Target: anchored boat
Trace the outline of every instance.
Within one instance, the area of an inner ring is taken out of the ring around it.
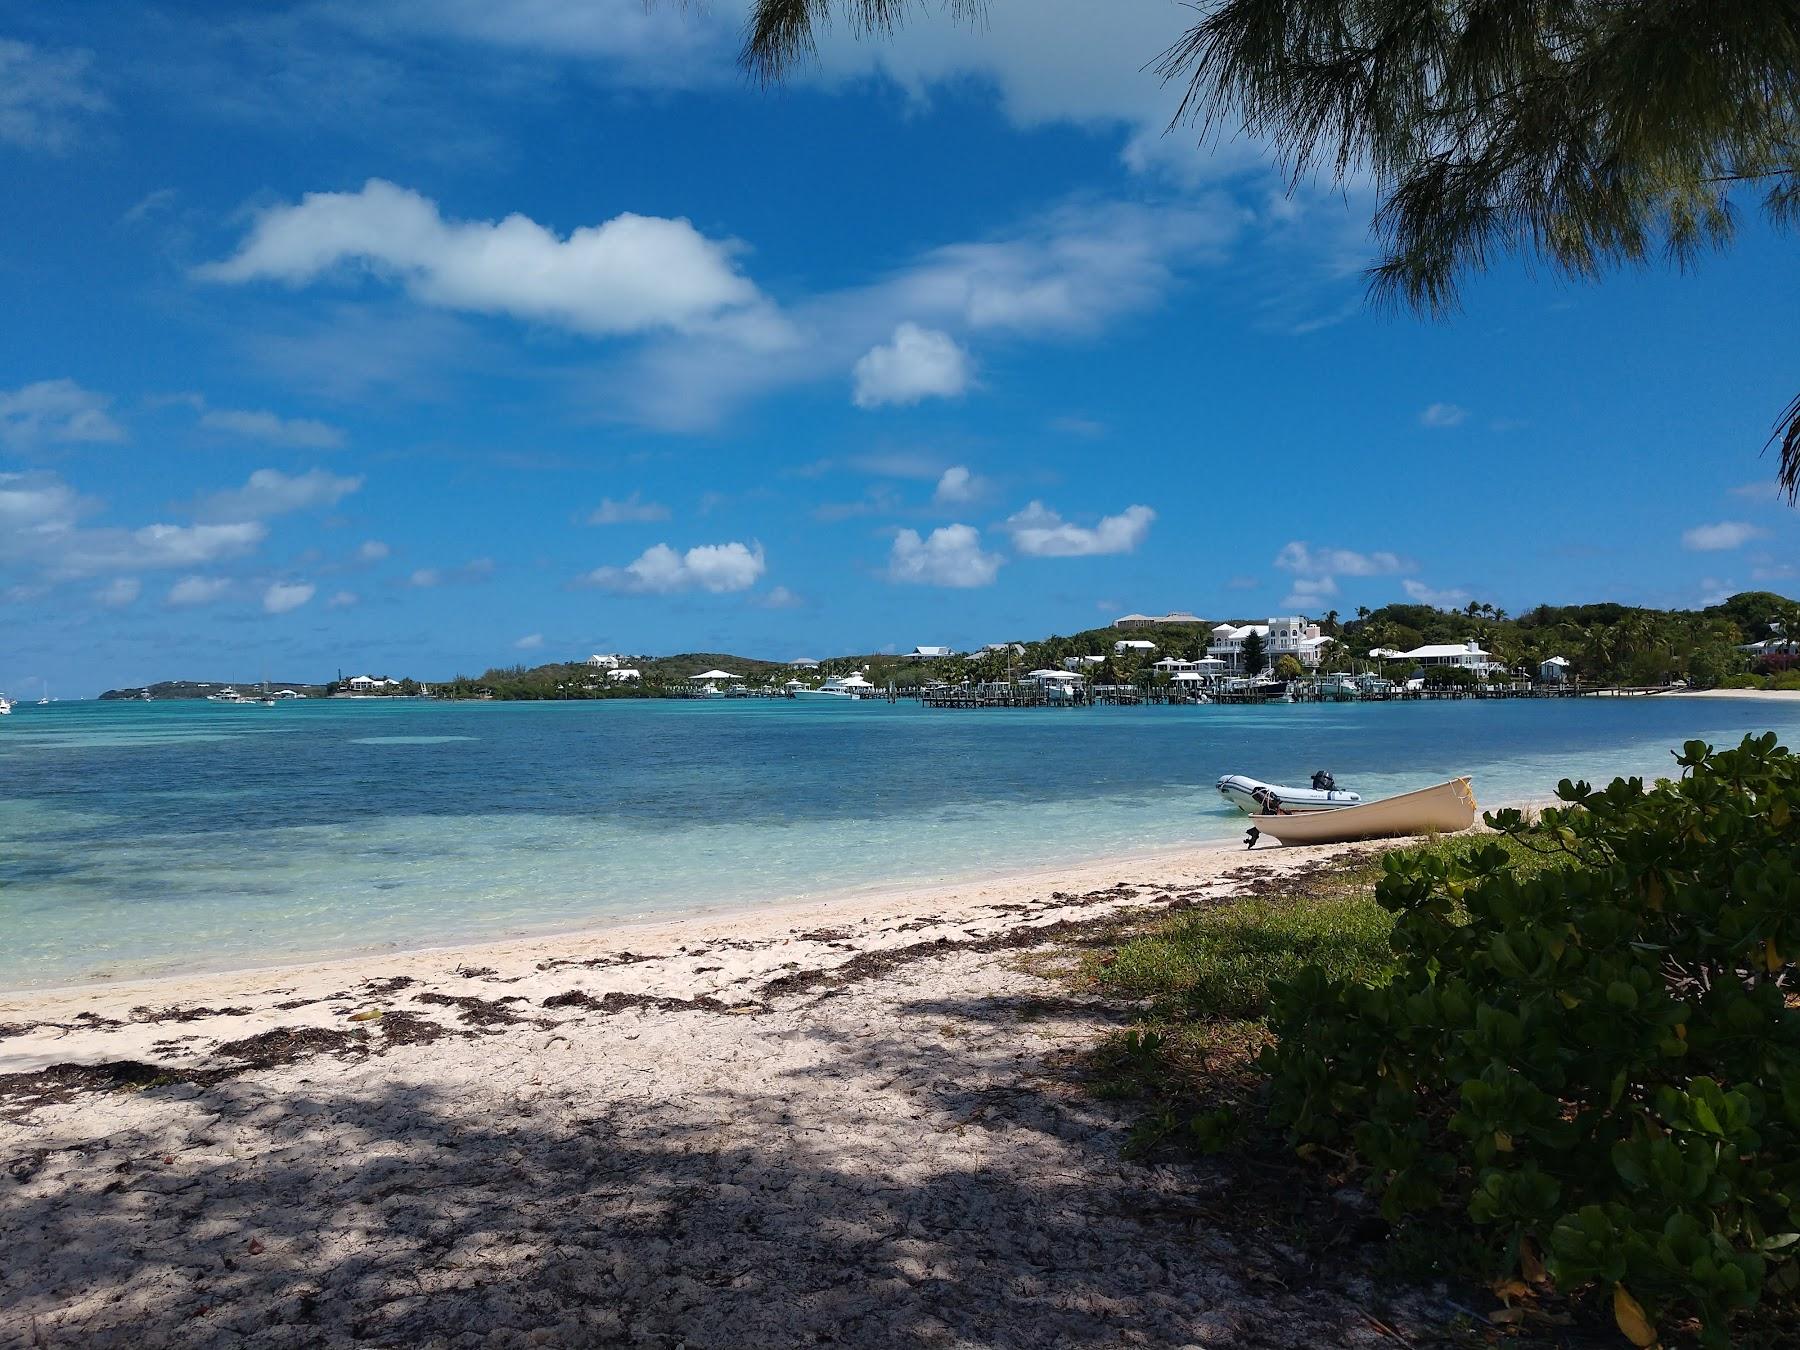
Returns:
[[[1263,782],[1245,775],[1228,775],[1219,779],[1217,785],[1219,792],[1246,814],[1253,815],[1273,809],[1299,813],[1337,810],[1359,805],[1362,800],[1358,793],[1337,789],[1330,771],[1320,770],[1312,775],[1311,788],[1296,788]]]
[[[1456,833],[1474,825],[1478,808],[1468,777],[1460,777],[1435,786],[1343,810],[1297,814],[1274,812],[1257,815],[1246,834],[1246,847],[1254,847],[1262,835],[1268,835],[1283,844],[1319,844],[1437,833]]]

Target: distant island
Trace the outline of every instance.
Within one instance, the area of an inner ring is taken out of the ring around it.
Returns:
[[[1475,647],[1482,667],[1462,678],[1559,669],[1584,683],[1649,686],[1681,681],[1695,687],[1800,687],[1800,603],[1771,591],[1744,592],[1700,610],[1661,610],[1610,603],[1537,607],[1519,615],[1477,601],[1455,610],[1410,603],[1358,610],[1348,619],[1331,609],[1318,620],[1207,620],[1191,614],[1125,615],[1107,626],[1039,639],[995,641],[969,653],[926,644],[909,650],[781,660],[712,652],[647,655],[601,654],[531,667],[514,665],[432,682],[367,673],[325,683],[271,683],[268,688],[313,697],[427,697],[455,700],[547,700],[662,697],[690,690],[697,675],[720,670],[749,684],[812,683],[829,675],[858,672],[876,686],[908,691],[935,682],[1003,680],[1035,670],[1076,670],[1097,684],[1133,684],[1168,677],[1172,663],[1198,663],[1224,653],[1240,668],[1246,653],[1262,654],[1271,624],[1286,624],[1304,634],[1294,655],[1282,654],[1278,636],[1266,650],[1276,676],[1407,666],[1413,654],[1435,647]],[[202,699],[227,686],[222,682],[169,681],[106,691],[101,699]]]

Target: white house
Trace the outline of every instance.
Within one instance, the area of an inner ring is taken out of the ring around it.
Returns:
[[[601,668],[610,670],[619,668],[620,659],[617,655],[603,654],[594,654],[587,658],[585,664],[590,667]]]
[[[1010,643],[1003,642],[986,644],[982,647],[982,654],[991,653],[1023,655],[1025,651],[1024,645],[1016,642]]]
[[[1741,645],[1738,649],[1752,655],[1788,654],[1794,652],[1800,645],[1800,640],[1787,638],[1781,622],[1770,621],[1769,626],[1771,636],[1760,641]]]
[[[1318,667],[1332,638],[1321,635],[1319,627],[1300,616],[1270,617],[1265,624],[1234,625],[1225,623],[1214,626],[1207,650],[1208,656],[1222,661],[1228,670],[1242,671],[1244,642],[1254,633],[1263,639],[1265,661],[1271,667],[1284,655],[1294,656],[1304,668],[1310,670]],[[1256,676],[1262,672],[1245,672]]]
[[[1103,664],[1106,658],[1100,655],[1080,655],[1064,657],[1061,663],[1065,670],[1076,671],[1089,666],[1097,666]]]
[[[1537,670],[1540,681],[1547,683],[1563,683],[1569,678],[1571,663],[1568,659],[1560,656],[1554,656],[1542,662]]]
[[[618,667],[607,670],[606,678],[611,682],[620,683],[637,682],[641,681],[641,672],[638,668]]]
[[[789,669],[815,670],[819,668],[820,664],[818,660],[810,658],[798,658],[787,663]]]
[[[1129,652],[1154,652],[1158,649],[1156,643],[1143,639],[1122,639],[1114,643],[1114,655],[1123,655]]]
[[[946,646],[923,646],[917,646],[909,653],[905,654],[904,659],[913,660],[928,660],[945,658],[955,655],[952,649]]]
[[[396,682],[383,678],[370,677],[366,675],[352,676],[346,683],[351,690],[364,691],[370,691],[387,687]]]
[[[1461,644],[1428,644],[1400,654],[1400,659],[1411,661],[1422,667],[1445,666],[1468,669],[1479,673],[1503,668],[1502,664],[1494,661],[1492,653],[1482,649],[1475,640],[1470,639]]]

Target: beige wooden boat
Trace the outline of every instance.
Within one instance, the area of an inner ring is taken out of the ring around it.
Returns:
[[[1458,832],[1472,827],[1479,811],[1468,777],[1460,777],[1438,785],[1362,805],[1329,811],[1300,814],[1262,814],[1251,817],[1246,844],[1253,848],[1261,835],[1267,835],[1285,845],[1348,842],[1375,838]]]

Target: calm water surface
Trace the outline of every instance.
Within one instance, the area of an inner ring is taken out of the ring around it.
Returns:
[[[819,705],[781,701],[488,704],[304,701],[267,709],[191,702],[25,705],[0,722],[0,990],[196,968],[222,968],[565,928],[597,920],[923,882],[1238,836],[1243,825],[1212,788],[1226,771],[1296,783],[1321,766],[1369,798],[1471,772],[1484,803],[1549,796],[1559,778],[1671,772],[1670,749],[1695,736],[1723,745],[1769,728],[1800,745],[1800,706],[1770,701],[1656,698],[1631,700],[948,712],[904,704]]]

